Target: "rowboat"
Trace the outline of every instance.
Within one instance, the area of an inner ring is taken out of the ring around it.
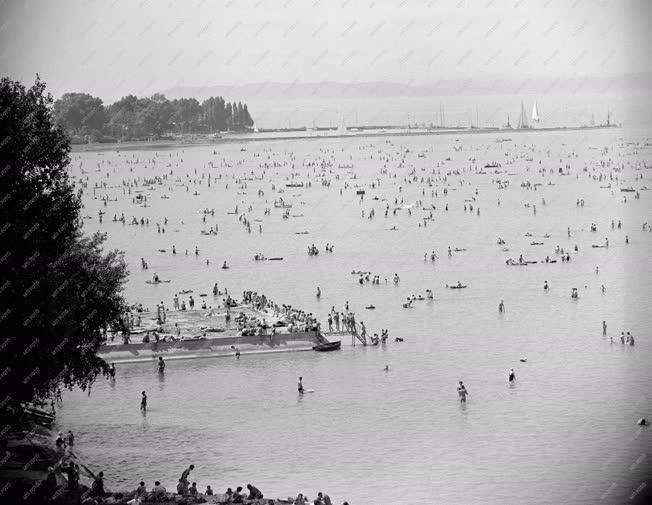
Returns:
[[[319,352],[326,352],[330,351],[339,350],[341,346],[341,341],[333,341],[335,342],[330,342],[316,345],[312,347],[313,350]]]

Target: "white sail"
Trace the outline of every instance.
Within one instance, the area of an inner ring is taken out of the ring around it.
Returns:
[[[536,122],[539,122],[539,115],[536,101],[535,100],[533,107],[532,116],[532,120]]]
[[[525,110],[525,108],[522,101],[521,106],[521,111],[519,119],[518,128],[521,129],[527,129],[528,127],[527,120],[527,116]]]

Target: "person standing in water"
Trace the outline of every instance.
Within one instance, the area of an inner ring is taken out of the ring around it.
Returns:
[[[504,313],[505,311],[504,301],[502,299],[499,304],[499,305],[498,309],[500,313]]]
[[[511,368],[509,374],[508,379],[510,384],[513,384],[515,380],[515,373],[513,368]]]
[[[142,391],[141,404],[140,406],[141,410],[141,411],[146,412],[147,406],[147,396],[145,391]]]
[[[458,385],[457,390],[460,400],[460,402],[465,403],[466,401],[466,397],[468,394],[468,392],[465,387],[463,383],[463,381],[459,381],[459,387]]]
[[[165,370],[165,363],[162,357],[159,357],[158,362],[158,370],[159,374],[164,374]]]
[[[603,320],[602,323],[603,335],[606,335],[607,333],[607,326],[606,321]]]
[[[304,393],[304,389],[302,381],[302,377],[299,377],[298,388],[299,395]]]

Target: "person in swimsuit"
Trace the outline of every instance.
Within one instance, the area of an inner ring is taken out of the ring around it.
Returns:
[[[159,357],[158,362],[158,372],[161,374],[163,374],[165,370],[165,363],[162,357]]]
[[[304,393],[304,388],[302,382],[302,377],[299,377],[298,388],[299,395]]]
[[[463,383],[463,381],[459,381],[459,386],[457,387],[457,391],[461,402],[465,403],[466,401],[466,397],[468,394],[468,392],[465,387]]]
[[[146,411],[147,405],[147,396],[145,391],[142,391],[141,405],[140,407],[142,411]]]
[[[515,382],[515,373],[513,368],[511,368],[509,374],[509,380],[510,384]]]

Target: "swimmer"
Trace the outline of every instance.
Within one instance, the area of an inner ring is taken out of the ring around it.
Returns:
[[[385,373],[386,372],[389,372],[389,368],[390,369],[388,364],[386,364],[384,368]]]
[[[463,383],[463,381],[459,381],[459,387],[458,385],[457,390],[460,400],[460,402],[465,403],[466,401],[466,397],[468,394],[468,392],[465,387]]]
[[[511,368],[509,374],[508,379],[510,383],[514,383],[515,379],[515,373],[513,368]]]
[[[317,287],[316,297],[319,299],[321,296],[321,292],[320,287]]]

